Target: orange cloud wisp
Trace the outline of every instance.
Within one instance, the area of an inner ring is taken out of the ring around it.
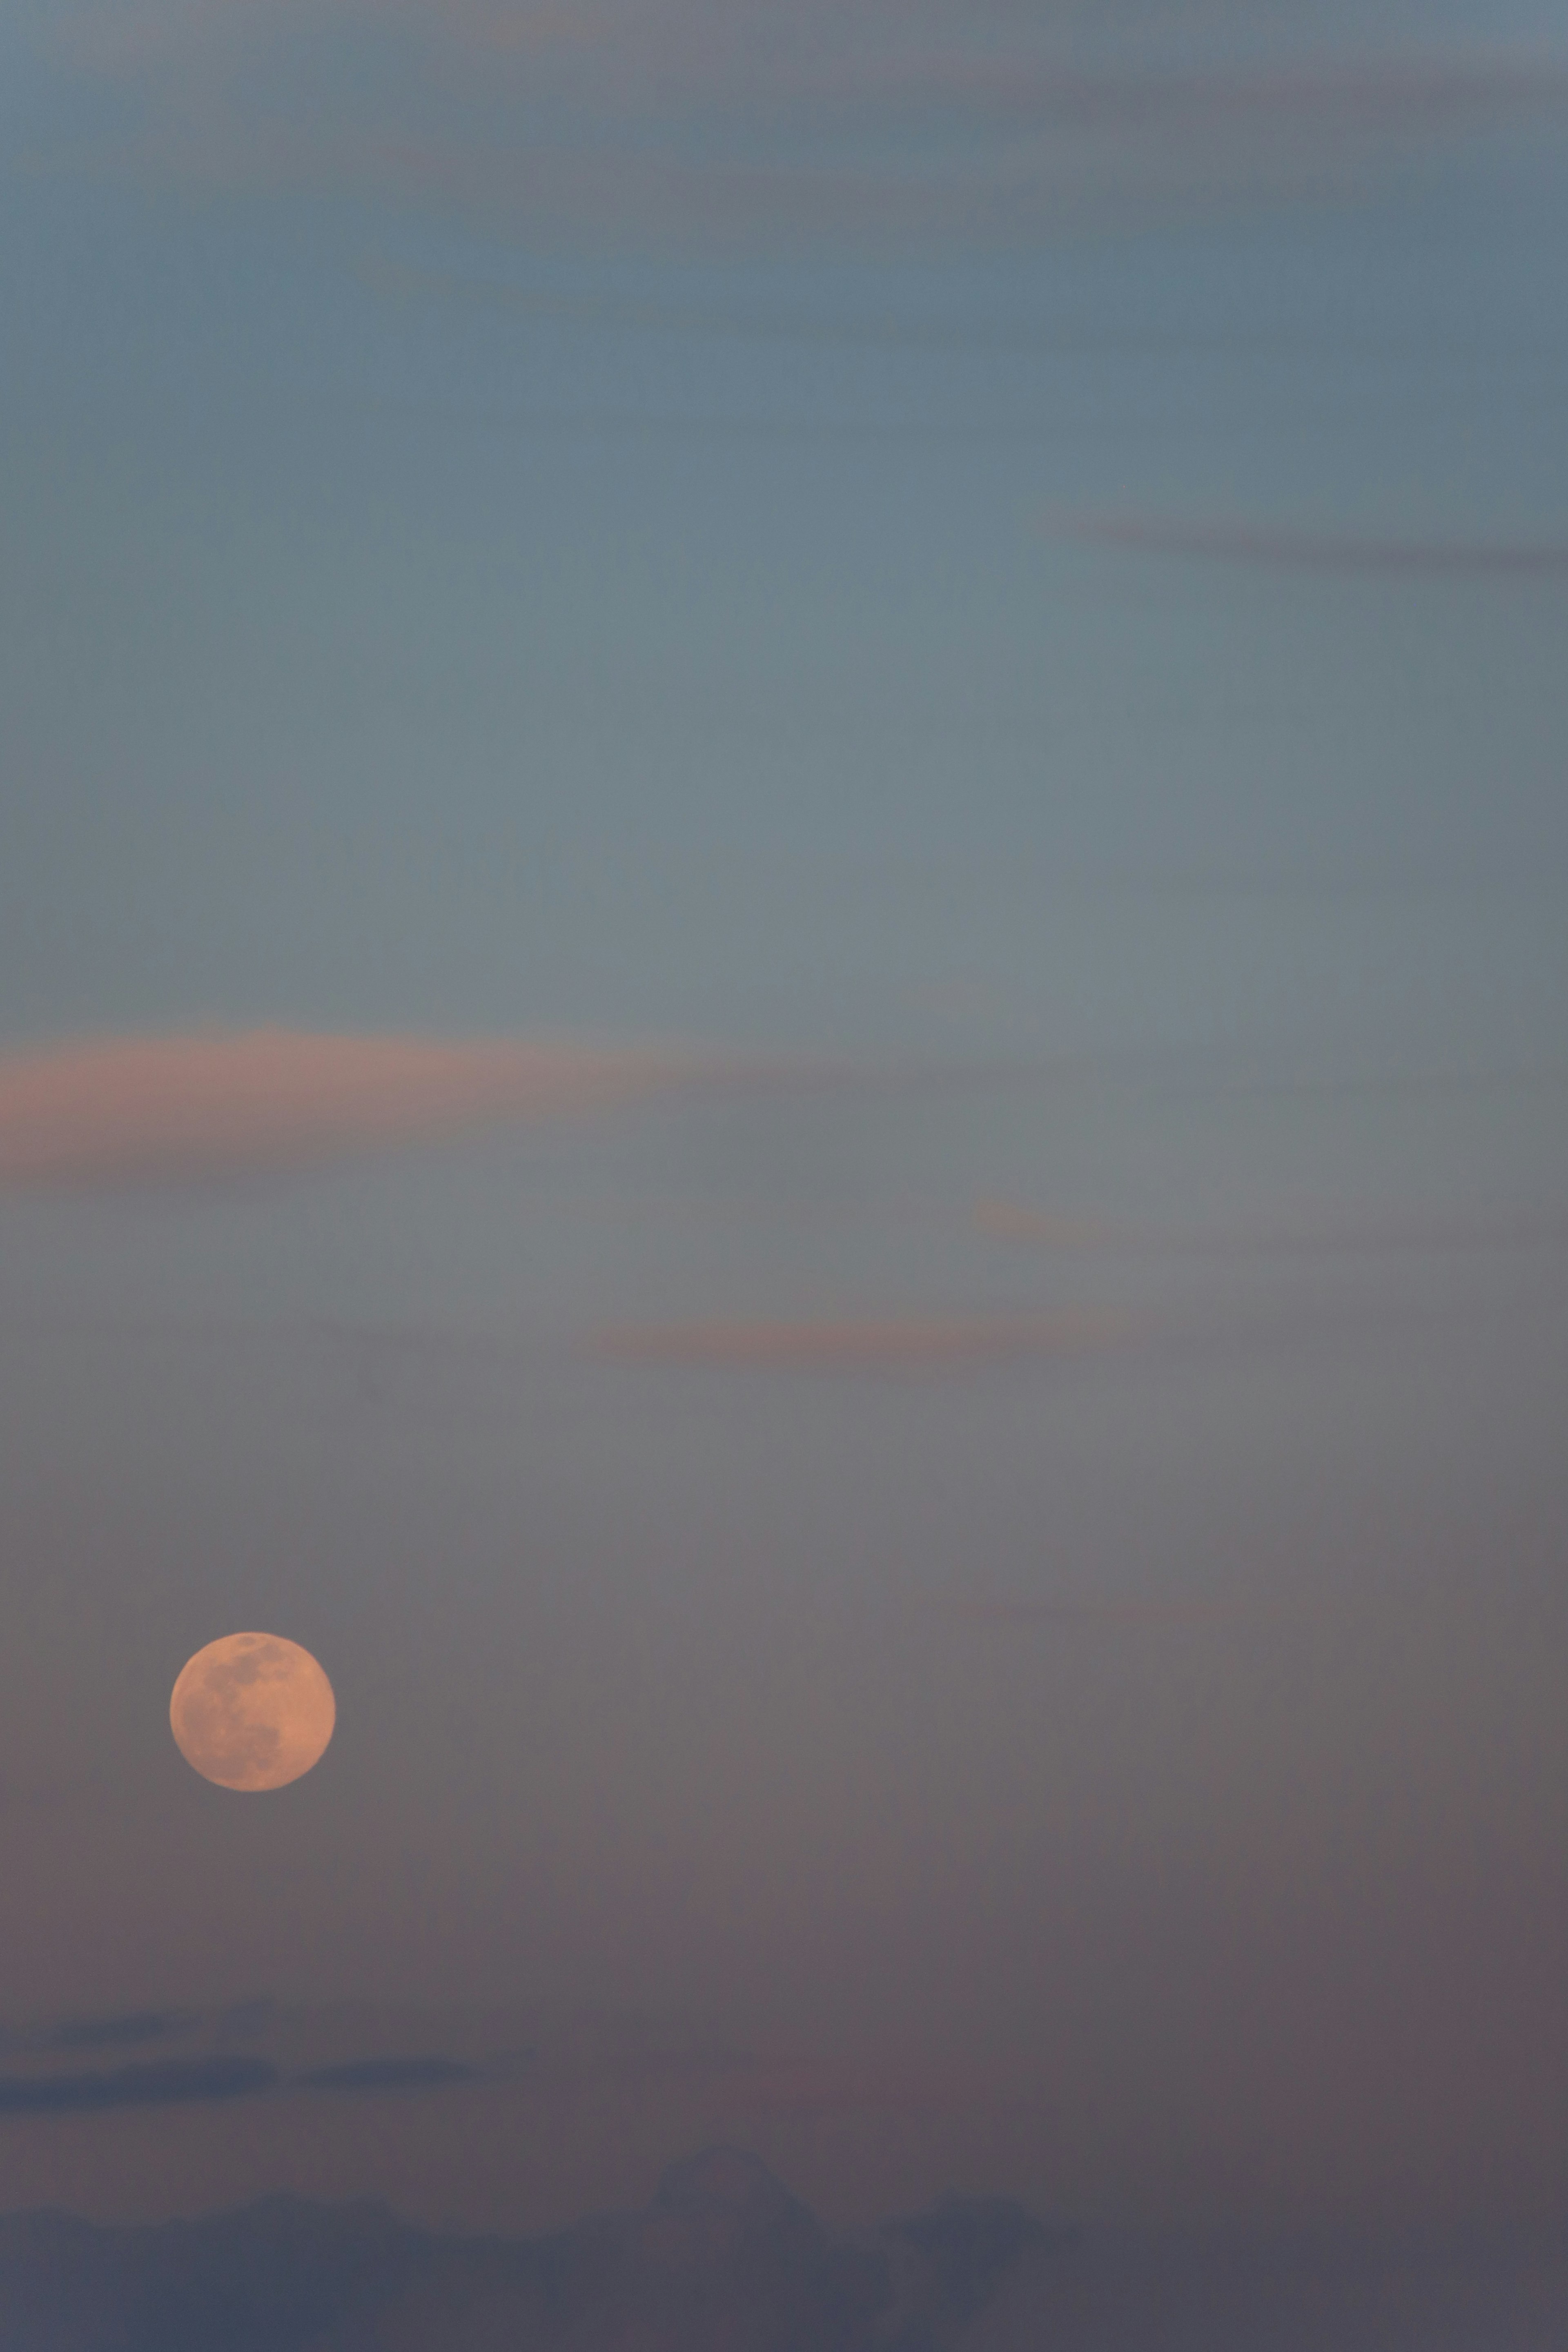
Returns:
[[[355,1150],[453,1134],[535,1115],[586,1110],[636,1098],[689,1078],[703,1066],[696,1055],[648,1048],[601,1049],[568,1042],[446,1041],[408,1036],[325,1035],[265,1028],[155,1037],[106,1037],[0,1055],[0,1186],[54,1185],[182,1177],[308,1163]]]
[[[621,1360],[786,1369],[939,1369],[990,1360],[1079,1354],[1101,1349],[1127,1337],[1131,1325],[1125,1316],[1098,1308],[1068,1308],[1043,1314],[900,1317],[844,1319],[717,1321],[613,1328],[594,1335],[591,1352]]]

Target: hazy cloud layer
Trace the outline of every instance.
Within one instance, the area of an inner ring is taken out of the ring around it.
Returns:
[[[720,7],[711,0],[508,7],[490,0],[397,0],[378,8],[350,0],[307,12],[288,0],[142,0],[120,9],[81,0],[47,18],[46,53],[128,99],[117,136],[120,165],[195,183],[383,194],[541,227],[612,236],[991,236],[1072,222],[1085,205],[1356,186],[1378,164],[1502,127],[1548,120],[1568,102],[1566,61],[1529,48],[1431,46],[1416,16],[1394,9],[1381,42],[1363,12],[1319,17],[1305,40],[1289,16],[1173,8],[1106,12],[1063,4],[1031,13],[937,0],[897,10],[881,5]],[[98,161],[116,141],[94,117]]]
[[[319,1162],[353,1151],[458,1134],[530,1118],[595,1110],[679,1086],[714,1066],[693,1055],[660,1048],[611,1049],[567,1042],[448,1041],[405,1036],[329,1035],[262,1028],[247,1032],[94,1039],[0,1055],[0,1187],[107,1184],[237,1174]]]
[[[284,2089],[343,2094],[386,2094],[443,2090],[479,2080],[479,2069],[445,2056],[378,2057],[318,2067],[289,2076],[272,2061],[221,2053],[186,2060],[160,2060],[103,2070],[44,2073],[0,2077],[0,2116],[24,2116],[99,2113],[111,2109],[164,2107],[247,2098]]]
[[[1568,2308],[1568,2262],[1560,2233],[1486,2241],[1448,2233],[1418,2241],[1153,2237],[1048,2227],[1010,2200],[956,2195],[853,2236],[834,2235],[752,2155],[719,2147],[671,2168],[641,2210],[588,2217],[550,2238],[458,2238],[411,2227],[380,2205],[330,2206],[288,2197],[174,2225],[101,2230],[58,2210],[0,2219],[0,2325],[8,2344],[47,2344],[54,2352],[208,2352],[239,2343],[256,2352],[1210,2352],[1216,2343],[1293,2352],[1415,2352],[1485,2344],[1489,2352],[1529,2352],[1561,2340]]]
[[[670,2168],[642,2210],[586,2218],[555,2238],[456,2239],[410,2228],[379,2207],[329,2208],[286,2198],[188,2224],[105,2231],[56,2212],[0,2221],[0,2323],[17,2342],[41,2337],[62,2352],[201,2352],[242,2342],[260,2352],[931,2352],[952,2343],[1047,2234],[1026,2210],[1004,2200],[955,2199],[857,2239],[836,2238],[750,2154],[719,2147]]]

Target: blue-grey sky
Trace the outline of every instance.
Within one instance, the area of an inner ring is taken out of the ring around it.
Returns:
[[[83,2063],[60,2021],[178,2014],[196,2047],[307,2068],[444,2052],[477,2074],[456,2101],[159,2105],[0,2114],[0,2200],[156,2215],[281,2186],[516,2228],[624,2197],[706,2134],[756,2146],[835,2214],[985,2188],[1096,2222],[1536,2223],[1563,2212],[1568,1881],[1563,1306],[1568,1305],[1568,487],[1567,38],[1546,5],[888,6],[39,0],[0,20],[0,1817],[10,1897],[5,2025],[29,2081]],[[254,1800],[196,1780],[168,1738],[168,1688],[205,1642],[254,1626],[310,1646],[338,1689],[339,1734],[307,1780]]]

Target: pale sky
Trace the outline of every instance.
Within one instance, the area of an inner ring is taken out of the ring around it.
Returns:
[[[705,5],[67,0],[0,20],[0,1820],[10,1893],[4,2027],[23,2073],[87,2063],[60,2022],[169,2016],[136,2050],[226,2050],[230,2005],[280,2068],[454,2052],[479,2084],[322,2117],[305,2102],[0,2116],[0,2200],[152,2219],[286,2187],[476,2226],[535,2227],[623,2198],[706,2137],[754,2147],[832,2214],[984,2189],[1095,2223],[1529,2224],[1563,2213],[1568,2056],[1568,1491],[1562,1452],[1568,1269],[1568,487],[1563,439],[1568,41],[1556,6]],[[199,1781],[169,1738],[168,1690],[192,1652],[245,1627],[304,1643],[333,1679],[338,1736],[307,1780],[254,1800]]]

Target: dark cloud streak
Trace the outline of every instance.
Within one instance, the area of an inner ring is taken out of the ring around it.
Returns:
[[[0,2115],[16,2116],[99,2112],[111,2109],[226,2101],[258,2095],[275,2089],[279,2078],[277,2067],[260,2060],[234,2057],[210,2057],[193,2060],[148,2063],[107,2071],[68,2074],[0,2077]]]

